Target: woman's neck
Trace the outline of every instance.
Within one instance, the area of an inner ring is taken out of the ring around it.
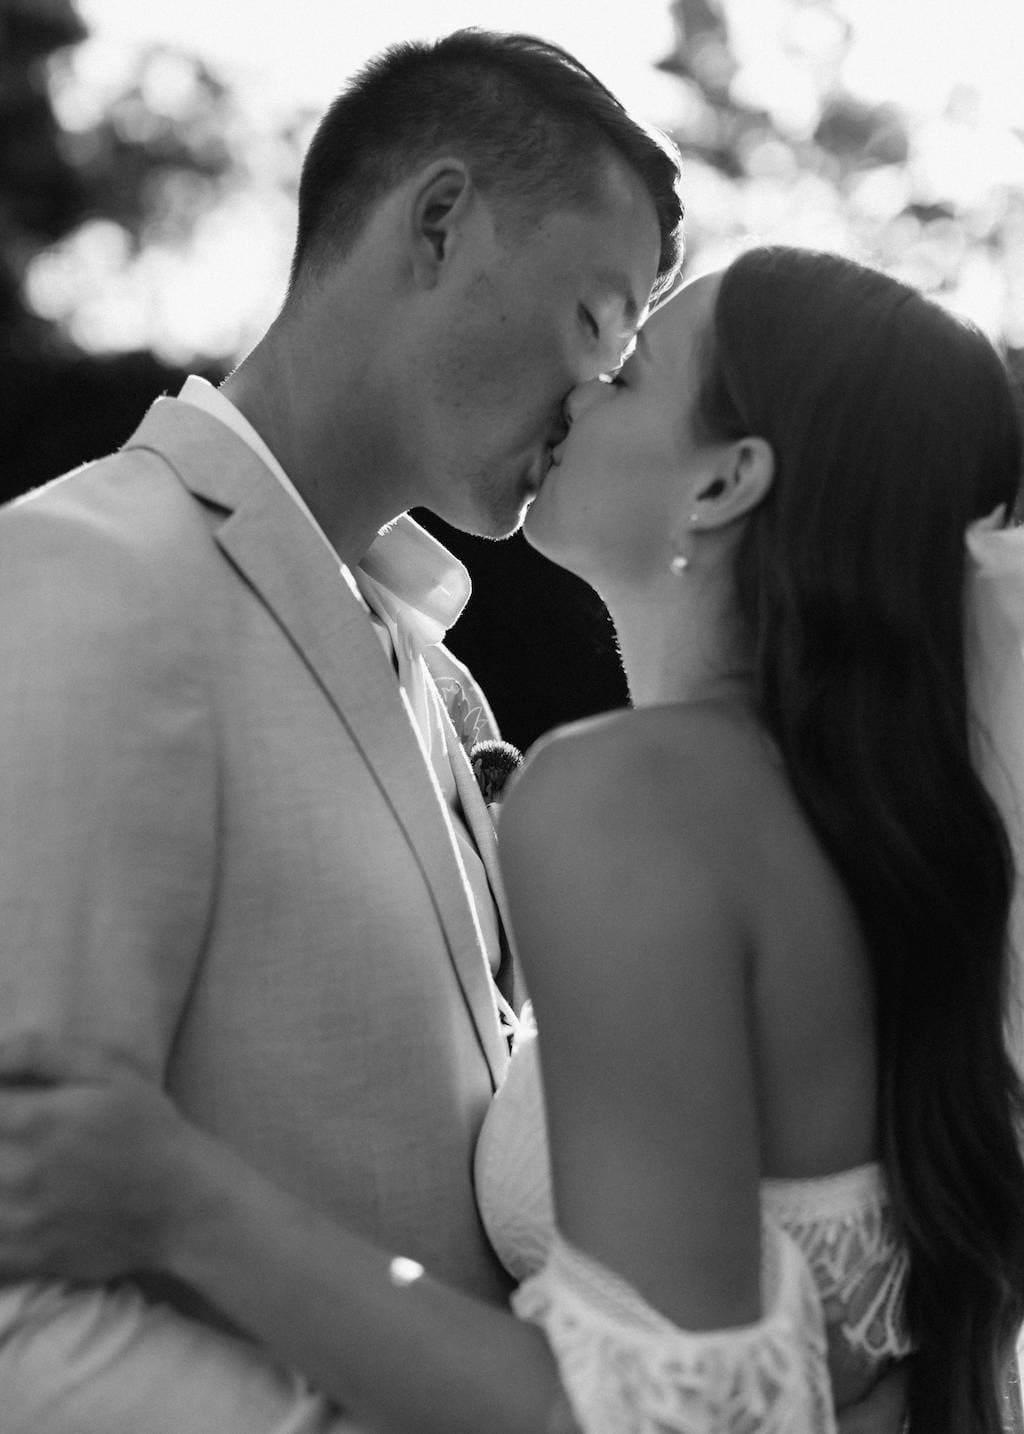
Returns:
[[[731,604],[724,599],[719,586],[694,574],[692,578],[667,578],[671,586],[649,594],[602,594],[616,631],[633,707],[709,701],[737,701],[748,705],[753,699],[752,661]]]

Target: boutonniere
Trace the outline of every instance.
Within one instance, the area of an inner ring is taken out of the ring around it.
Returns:
[[[522,765],[523,755],[513,744],[501,740],[491,739],[478,742],[471,748],[469,755],[473,772],[484,800],[494,816],[495,809],[501,802],[506,784],[514,772]]]

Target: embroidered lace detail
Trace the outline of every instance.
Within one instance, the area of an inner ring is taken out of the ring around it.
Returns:
[[[881,1165],[870,1164],[817,1180],[784,1181],[770,1180],[762,1182],[762,1210],[781,1225],[799,1246],[811,1269],[824,1308],[826,1324],[841,1337],[846,1349],[875,1366],[908,1354],[912,1347],[907,1331],[905,1305],[909,1258],[896,1229]]]
[[[468,755],[474,746],[488,736],[487,716],[481,703],[474,704],[462,683],[454,676],[435,677],[435,684],[455,728],[457,734]]]
[[[679,1329],[650,1306],[626,1282],[555,1235],[547,1265],[519,1288],[512,1301],[516,1314],[543,1327],[558,1362],[563,1385],[582,1434],[755,1434],[835,1434],[820,1304],[801,1253],[783,1231],[767,1220],[764,1224],[762,1284],[768,1313],[754,1325],[718,1331],[690,1332]]]

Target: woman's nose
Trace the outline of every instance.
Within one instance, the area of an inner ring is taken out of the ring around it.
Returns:
[[[609,386],[600,379],[594,379],[579,385],[571,391],[565,401],[564,410],[568,424],[572,424],[609,393]]]

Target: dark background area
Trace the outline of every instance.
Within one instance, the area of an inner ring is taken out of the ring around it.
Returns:
[[[120,238],[129,265],[153,243],[184,234],[228,194],[255,184],[251,142],[227,84],[199,58],[176,52],[173,61],[187,78],[185,101],[178,83],[173,111],[161,107],[152,67],[168,63],[166,46],[138,54],[136,70],[88,126],[62,125],[53,97],[87,31],[73,0],[0,0],[0,502],[122,444],[154,397],[177,390],[189,370],[217,382],[233,361],[232,354],[196,352],[185,364],[162,357],[156,339],[148,349],[96,352],[76,338],[73,324],[42,312],[32,298],[32,268],[42,256],[71,252],[77,236],[99,221]],[[1024,158],[1019,177],[1005,173],[971,202],[922,180],[914,157],[921,130],[898,104],[868,104],[844,88],[841,61],[851,33],[838,0],[794,0],[790,50],[813,81],[817,107],[811,124],[795,131],[762,105],[740,99],[727,14],[717,0],[678,0],[670,6],[677,42],[659,66],[678,85],[680,121],[673,134],[684,153],[689,263],[713,260],[761,237],[750,216],[768,197],[827,216],[849,251],[900,274],[940,297],[955,291],[967,264],[981,262],[1006,279],[1007,302],[1016,316],[1003,333],[1010,363],[1024,375]],[[419,512],[415,514],[471,568],[475,595],[449,642],[482,682],[508,738],[524,748],[551,725],[622,704],[627,699],[608,618],[593,592],[531,551],[520,537],[498,544],[468,537]],[[276,198],[293,195],[306,117],[298,116],[276,136],[283,157]],[[953,92],[943,122],[968,132],[977,122],[971,93]],[[812,10],[818,22],[811,44],[804,22]]]

